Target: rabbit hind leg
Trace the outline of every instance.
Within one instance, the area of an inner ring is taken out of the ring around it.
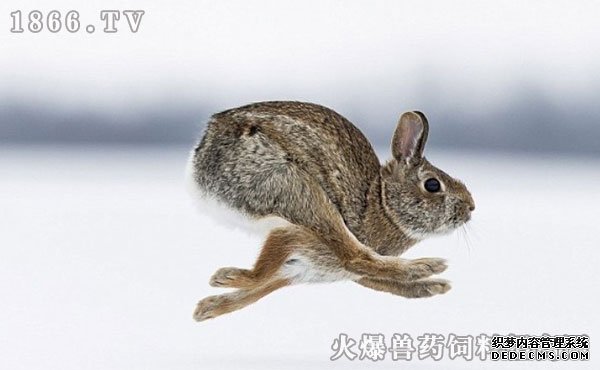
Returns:
[[[363,277],[355,281],[359,284],[371,289],[409,298],[423,298],[446,293],[451,289],[451,285],[447,280],[430,278],[419,280],[406,282],[389,280],[367,277]]]

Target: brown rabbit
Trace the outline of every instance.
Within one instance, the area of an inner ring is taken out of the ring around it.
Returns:
[[[194,314],[196,320],[201,321],[237,310],[284,286],[306,282],[324,282],[350,279],[369,288],[406,297],[427,297],[447,292],[451,287],[446,280],[429,278],[444,271],[447,266],[442,258],[427,258],[408,260],[397,257],[418,241],[430,235],[448,232],[468,221],[475,206],[471,195],[462,183],[430,164],[422,155],[429,130],[427,120],[421,112],[407,112],[401,116],[392,140],[392,159],[382,166],[368,140],[352,123],[334,111],[316,104],[297,102],[261,102],[215,114],[209,122],[204,136],[192,153],[189,164],[189,175],[200,197],[205,201],[223,205],[250,220],[279,220],[278,226],[271,230],[252,269],[230,267],[218,269],[209,281],[212,286],[239,288],[234,292],[208,297],[199,302]]]

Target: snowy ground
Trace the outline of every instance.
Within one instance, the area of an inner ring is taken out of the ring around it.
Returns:
[[[450,259],[450,269],[442,275],[455,283],[447,295],[422,300],[408,300],[345,283],[294,287],[278,291],[244,310],[199,324],[191,319],[198,299],[219,291],[206,284],[211,273],[221,266],[250,266],[261,242],[240,232],[222,229],[196,213],[182,182],[187,150],[176,148],[158,150],[2,148],[0,158],[0,369],[262,369],[435,367],[478,368],[591,368],[598,357],[595,345],[600,334],[598,312],[600,241],[597,233],[600,198],[600,160],[467,154],[429,153],[430,160],[467,183],[478,203],[466,242],[460,233],[424,242],[408,252],[407,257],[439,256]],[[430,360],[406,362],[330,361],[332,340],[343,332],[357,339],[363,333],[383,333],[387,340],[394,333],[446,333],[589,334],[591,338],[591,361],[586,363],[520,363],[443,360],[443,365]]]

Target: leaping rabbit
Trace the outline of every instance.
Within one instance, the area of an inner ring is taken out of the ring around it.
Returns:
[[[451,285],[445,280],[430,277],[447,269],[445,261],[439,258],[404,259],[397,257],[418,241],[431,235],[448,232],[468,221],[475,206],[471,195],[465,185],[429,163],[423,153],[428,134],[428,122],[423,114],[415,111],[402,114],[392,139],[392,159],[381,165],[369,141],[351,122],[332,110],[316,104],[297,102],[261,102],[229,110],[213,115],[200,142],[191,154],[188,173],[199,200],[223,206],[251,222],[275,222],[252,269],[229,267],[218,269],[210,279],[211,286],[238,288],[232,292],[205,298],[198,303],[193,317],[199,322],[243,308],[277,289],[294,284],[351,280],[369,288],[409,298],[426,297],[447,292]]]

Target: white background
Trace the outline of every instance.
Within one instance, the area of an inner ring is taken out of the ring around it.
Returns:
[[[458,234],[422,242],[407,253],[407,257],[447,257],[451,267],[441,275],[453,281],[453,290],[442,296],[416,301],[369,290],[350,282],[285,288],[240,311],[199,324],[191,319],[197,300],[220,291],[207,285],[210,275],[220,266],[250,266],[259,250],[260,241],[241,232],[224,229],[197,213],[182,181],[188,148],[106,151],[102,149],[64,150],[25,148],[0,151],[0,226],[0,297],[0,369],[192,369],[247,368],[300,369],[350,366],[342,361],[330,363],[332,341],[342,332],[357,338],[363,333],[408,333],[415,336],[430,332],[445,334],[587,334],[591,336],[591,361],[587,363],[487,363],[444,360],[444,367],[549,368],[592,368],[595,361],[594,340],[599,335],[597,266],[600,258],[596,233],[600,180],[600,162],[554,158],[520,158],[460,153],[432,152],[429,159],[468,184],[478,205],[467,238]],[[378,368],[409,366],[386,359]],[[413,361],[409,365],[424,368],[434,366],[432,361]],[[371,363],[356,362],[357,368]]]

